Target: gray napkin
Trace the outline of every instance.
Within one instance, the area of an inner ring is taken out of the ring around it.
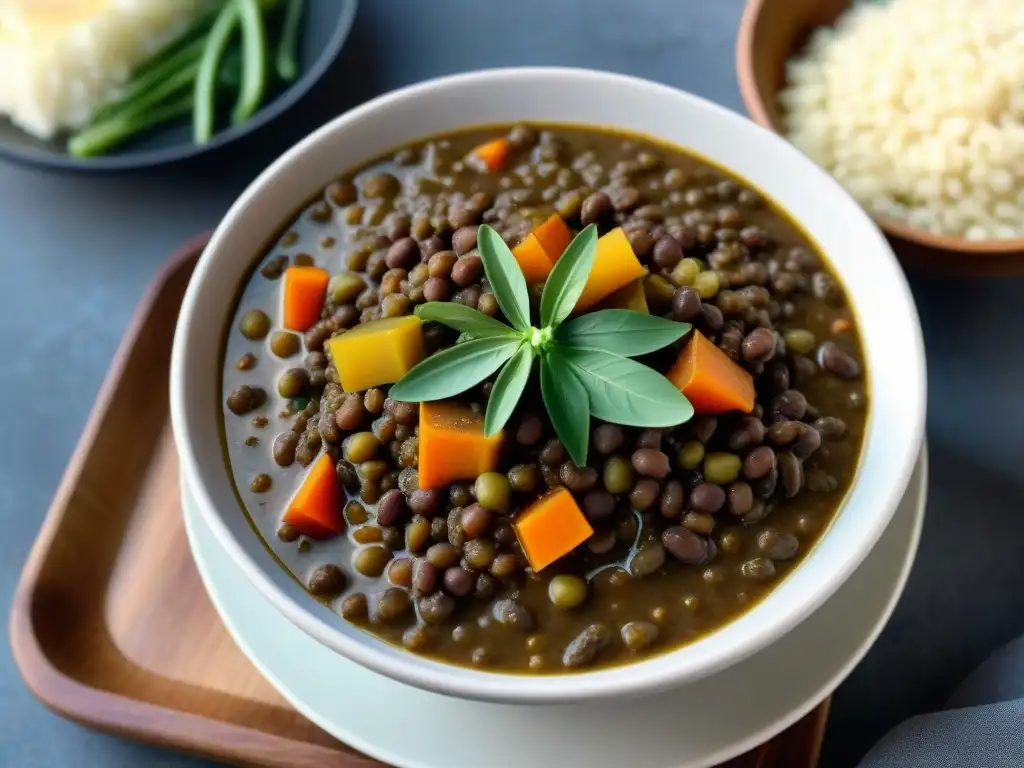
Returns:
[[[895,728],[882,738],[861,762],[858,768],[1024,768],[1024,637],[999,650],[970,675],[953,694],[944,710],[911,718]]]

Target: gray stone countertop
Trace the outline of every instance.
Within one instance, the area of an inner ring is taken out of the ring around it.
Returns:
[[[544,64],[588,66],[639,75],[680,87],[742,111],[733,73],[733,43],[743,0],[583,0],[495,2],[476,0],[363,0],[351,39],[331,79],[288,118],[211,160],[171,169],[111,177],[55,175],[0,162],[0,230],[3,234],[0,311],[5,342],[0,372],[0,401],[5,404],[4,437],[0,442],[0,509],[5,525],[0,541],[0,590],[7,606],[23,563],[138,297],[169,253],[191,235],[214,225],[233,199],[270,159],[329,116],[380,92],[429,77],[486,66]],[[836,693],[822,762],[825,768],[850,767],[885,730],[909,715],[940,706],[958,681],[992,650],[1024,630],[1024,591],[1019,590],[1024,521],[1021,509],[1024,445],[1018,320],[1024,326],[1024,280],[911,279],[925,328],[930,374],[929,434],[932,462],[929,508],[920,554],[904,598],[873,651]],[[36,702],[20,680],[6,645],[0,652],[0,765],[16,767],[200,766],[203,761],[94,732],[60,719]]]

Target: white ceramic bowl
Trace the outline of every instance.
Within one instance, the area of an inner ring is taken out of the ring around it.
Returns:
[[[921,332],[911,294],[890,248],[872,222],[834,180],[780,138],[736,114],[697,97],[652,82],[594,71],[550,68],[519,68],[477,72],[430,81],[380,97],[335,119],[299,143],[259,176],[229,210],[196,268],[183,303],[173,351],[171,390],[172,419],[184,476],[208,525],[246,576],[285,616],[318,641],[362,665],[412,685],[456,696],[503,702],[562,702],[633,695],[667,688],[705,677],[750,655],[785,634],[830,596],[857,567],[885,529],[907,485],[922,440],[925,409],[925,367]],[[660,138],[697,152],[741,175],[790,212],[818,243],[842,277],[859,318],[865,345],[871,404],[865,449],[855,484],[839,516],[804,562],[755,608],[713,634],[682,649],[627,666],[566,676],[533,676],[490,673],[438,663],[388,645],[355,628],[315,601],[274,561],[239,509],[222,457],[218,427],[221,333],[228,323],[232,296],[270,237],[293,215],[298,205],[339,174],[407,141],[471,125],[509,123],[522,120],[611,126]]]

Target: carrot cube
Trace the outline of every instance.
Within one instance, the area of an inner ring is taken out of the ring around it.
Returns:
[[[531,233],[511,250],[528,284],[535,284],[544,283],[553,267],[553,263],[548,257],[539,239],[536,234]]]
[[[329,340],[328,347],[342,387],[347,392],[361,391],[373,387],[396,382],[423,359],[421,320],[414,315],[393,318],[387,318],[361,324],[346,332]]]
[[[287,329],[300,332],[306,331],[319,320],[326,296],[330,276],[327,271],[316,267],[291,266],[286,269],[283,278],[283,326]]]
[[[755,390],[753,378],[750,373],[733,361],[720,349],[698,331],[694,330],[692,337],[666,376],[690,401],[696,413],[715,414],[736,410],[748,413],[753,410],[755,402]]]
[[[282,521],[291,524],[300,534],[316,539],[327,539],[340,534],[344,526],[341,510],[344,498],[334,463],[329,455],[325,453],[311,466],[298,491],[292,499]]]
[[[593,535],[593,529],[579,508],[571,493],[564,488],[559,488],[538,499],[517,516],[513,524],[519,542],[532,568],[538,572],[570,552]]]
[[[502,431],[490,437],[484,437],[483,416],[461,403],[447,401],[421,402],[419,423],[418,474],[420,489],[429,490],[443,486],[457,480],[475,480],[480,474],[497,468],[503,437]]]
[[[533,229],[532,234],[536,236],[548,258],[552,264],[558,260],[573,239],[572,232],[559,215],[553,214],[545,221]]]
[[[533,229],[529,235],[511,251],[515,257],[529,284],[543,283],[547,278],[554,264],[572,240],[573,234],[559,215],[553,214],[545,221]]]
[[[488,172],[497,172],[502,168],[512,149],[512,145],[509,139],[503,137],[481,144],[472,150],[471,155],[482,168]]]

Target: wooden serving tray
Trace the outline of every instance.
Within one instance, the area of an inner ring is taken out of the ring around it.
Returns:
[[[229,762],[273,768],[382,768],[383,764],[356,752],[301,717],[260,675],[232,641],[208,599],[192,560],[180,511],[178,463],[169,424],[168,381],[170,349],[178,311],[191,271],[208,238],[202,235],[190,241],[172,257],[143,298],[117,354],[22,575],[11,609],[10,634],[15,660],[26,683],[42,702],[62,715],[92,727]],[[796,724],[766,744],[728,763],[728,768],[814,768],[827,718],[827,701]]]

